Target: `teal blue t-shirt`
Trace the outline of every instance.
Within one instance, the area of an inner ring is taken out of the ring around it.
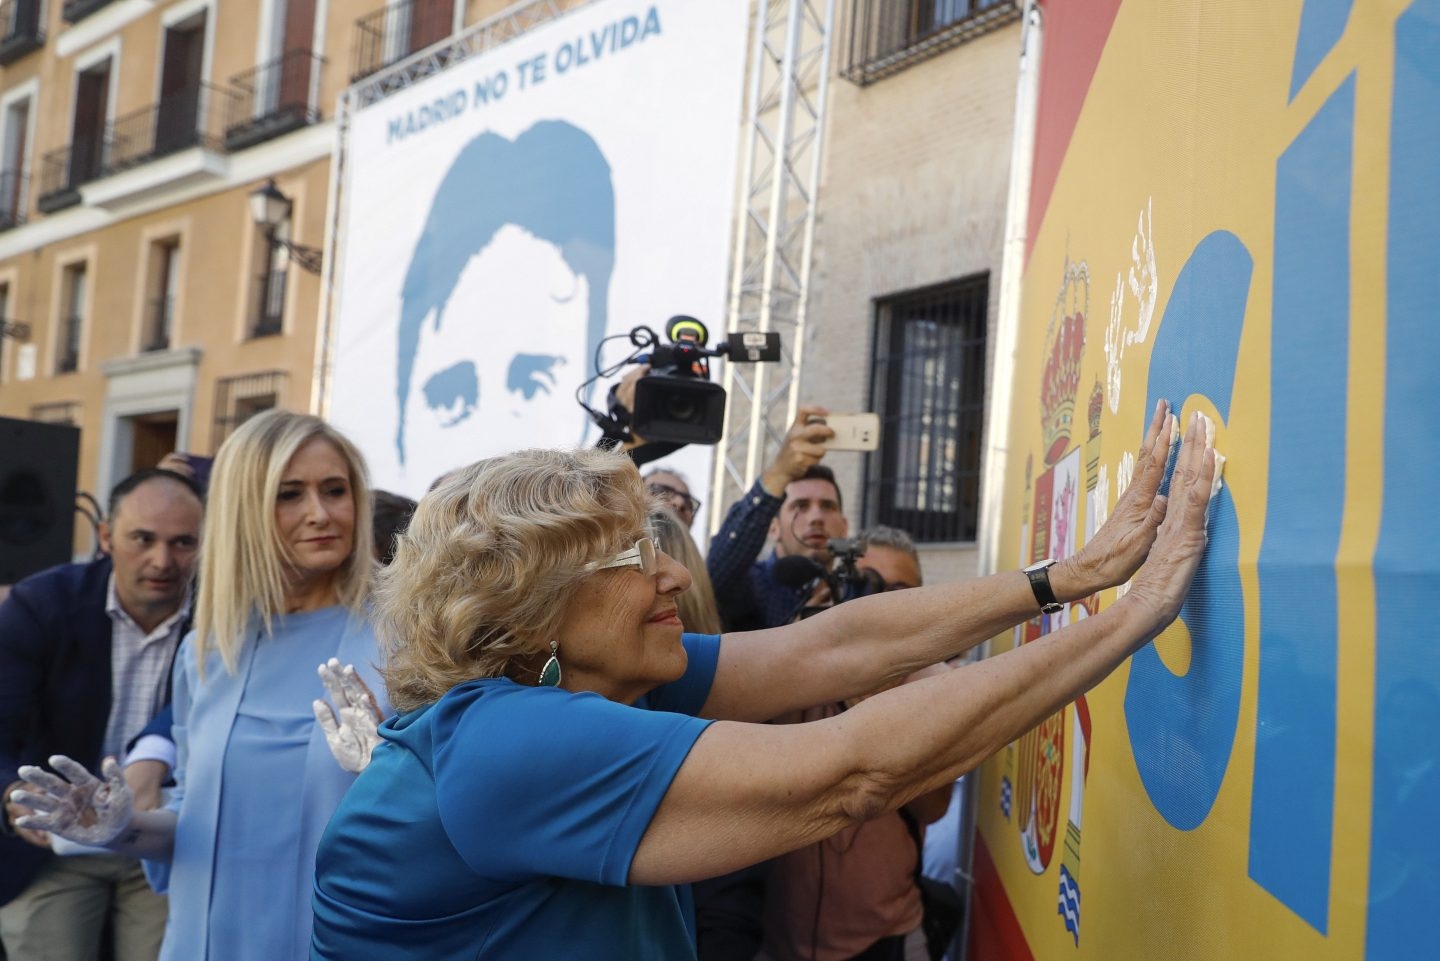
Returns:
[[[594,694],[522,686],[505,679],[483,679],[458,686],[432,705],[386,721],[371,763],[345,796],[321,841],[316,861],[312,960],[333,961],[375,958],[387,961],[578,958],[606,961],[674,961],[696,957],[693,919],[687,886],[632,886],[625,884],[637,846],[684,759],[708,722],[694,717],[708,696],[718,660],[719,637],[684,635],[689,664],[685,675],[628,707]]]

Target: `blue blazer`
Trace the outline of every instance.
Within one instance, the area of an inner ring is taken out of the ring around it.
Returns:
[[[107,557],[85,564],[61,565],[19,581],[0,607],[0,790],[19,779],[17,768],[23,764],[43,765],[52,754],[65,754],[97,771],[112,700],[111,651],[112,624],[105,610],[112,561]],[[0,838],[0,905],[8,902],[24,890],[51,853],[5,833]]]

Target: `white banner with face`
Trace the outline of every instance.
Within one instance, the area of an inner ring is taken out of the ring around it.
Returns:
[[[358,112],[347,145],[335,353],[327,417],[360,444],[378,487],[418,497],[438,475],[481,458],[525,447],[565,447],[592,443],[598,432],[577,402],[575,393],[592,374],[600,339],[645,324],[661,332],[671,314],[696,315],[722,340],[746,37],[746,4],[692,0],[601,0]],[[696,496],[704,497],[714,449],[691,446],[666,460],[686,473]],[[602,410],[615,375],[580,390],[585,401]],[[626,340],[605,345],[603,363],[614,363],[634,349]]]

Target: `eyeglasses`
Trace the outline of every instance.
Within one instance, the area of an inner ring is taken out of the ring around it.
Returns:
[[[678,501],[684,508],[689,510],[692,514],[698,512],[701,505],[700,501],[689,494],[664,484],[656,483],[649,483],[647,487],[648,492],[653,496],[673,501]]]
[[[631,566],[638,567],[646,576],[654,574],[657,569],[656,550],[653,540],[649,536],[638,539],[630,549],[621,552],[609,560],[592,562],[584,568],[588,572]]]

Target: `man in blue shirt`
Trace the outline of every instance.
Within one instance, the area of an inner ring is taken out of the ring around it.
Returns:
[[[834,436],[834,431],[822,422],[809,422],[827,415],[822,407],[800,407],[776,458],[767,466],[750,490],[731,507],[721,528],[710,541],[706,566],[714,587],[722,621],[727,630],[740,631],[774,627],[791,622],[807,600],[805,589],[787,586],[774,579],[775,561],[788,556],[806,556],[828,569],[832,559],[828,545],[831,539],[845,537],[848,531],[841,496],[832,471],[819,463],[826,452],[825,442]],[[767,558],[758,557],[767,540],[774,538],[775,548]]]

